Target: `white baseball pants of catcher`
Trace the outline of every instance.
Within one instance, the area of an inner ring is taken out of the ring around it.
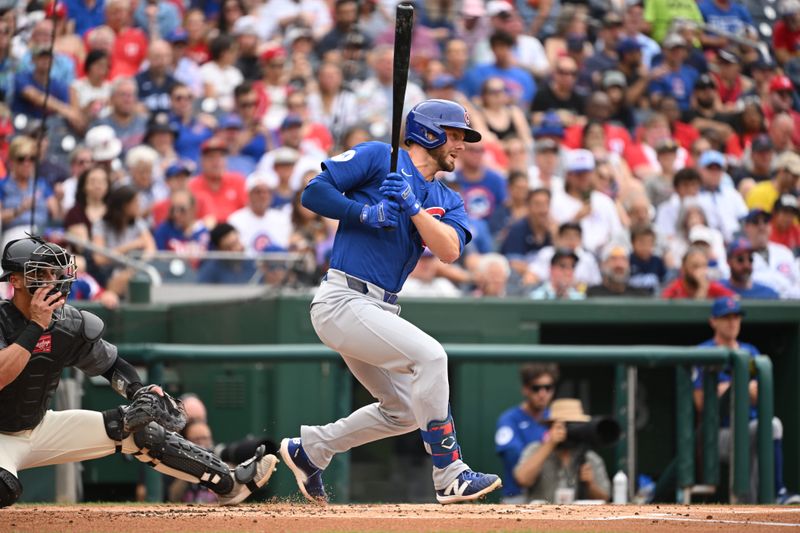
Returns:
[[[383,290],[367,282],[368,293],[363,294],[348,287],[344,273],[331,268],[311,303],[311,321],[316,332],[323,343],[340,354],[352,373],[378,402],[360,408],[345,418],[323,426],[301,426],[302,445],[310,460],[319,468],[326,468],[334,455],[366,443],[428,427],[430,421],[444,421],[449,415],[449,389],[446,353],[440,343],[414,325],[399,317],[400,307],[383,301]],[[433,468],[434,489],[440,490],[450,485],[460,473],[470,468],[462,461],[456,460],[444,469]]]

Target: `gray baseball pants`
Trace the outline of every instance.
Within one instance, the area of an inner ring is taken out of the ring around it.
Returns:
[[[366,443],[428,427],[428,422],[445,420],[448,416],[449,390],[446,353],[440,343],[414,325],[399,317],[400,306],[384,302],[384,290],[367,282],[368,294],[362,294],[349,287],[343,272],[331,269],[315,295],[311,305],[311,321],[316,332],[323,343],[340,354],[352,373],[377,401],[359,409],[346,417],[324,426],[301,426],[302,445],[310,460],[319,468],[326,468],[334,455]],[[468,469],[466,464],[459,459],[443,469],[433,468],[434,489],[440,490],[450,485],[460,473]]]

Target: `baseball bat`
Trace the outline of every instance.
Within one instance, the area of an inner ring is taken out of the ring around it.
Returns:
[[[399,3],[396,9],[396,18],[393,65],[393,81],[392,122],[390,172],[396,172],[399,153],[399,143],[402,124],[402,118],[408,75],[414,10],[411,4]]]

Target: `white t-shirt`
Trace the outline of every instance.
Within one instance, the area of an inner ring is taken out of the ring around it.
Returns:
[[[707,216],[709,226],[719,230],[726,242],[730,242],[740,227],[739,220],[748,214],[748,209],[742,197],[737,190],[722,185],[718,191],[701,191],[698,198]]]
[[[578,261],[575,266],[574,277],[576,284],[585,284],[586,286],[599,285],[602,281],[600,270],[596,259],[593,254],[579,247],[575,252],[578,257]],[[542,281],[549,281],[551,261],[556,249],[552,246],[547,246],[538,251],[534,260],[529,266],[530,270]]]
[[[614,237],[622,233],[623,229],[614,203],[607,195],[594,190],[590,196],[591,212],[582,219],[580,223],[582,230],[582,241],[583,247],[598,256],[602,247]],[[557,223],[561,224],[572,220],[584,204],[565,192],[559,194],[554,191],[551,206],[551,213]]]
[[[760,253],[753,253],[753,272],[752,279],[757,282],[762,283],[776,290],[783,299],[800,299],[800,269],[790,249],[780,243],[768,242],[768,263]]]
[[[216,62],[210,61],[200,66],[200,73],[203,83],[208,84],[213,86],[215,91],[215,98],[219,106],[223,111],[228,112],[232,111],[234,103],[233,96],[235,87],[244,81],[243,76],[239,70],[233,66],[228,66],[222,69]]]
[[[111,83],[108,81],[104,81],[99,88],[90,84],[86,77],[73,81],[72,86],[75,90],[77,94],[79,107],[82,109],[95,100],[99,100],[107,104],[111,95]]]
[[[282,209],[268,209],[262,217],[257,215],[247,206],[236,211],[229,216],[228,223],[235,227],[239,233],[246,252],[251,253],[263,251],[266,246],[273,245],[287,249],[292,230],[289,205]]]
[[[460,297],[462,294],[452,282],[444,278],[438,277],[429,282],[426,282],[414,277],[408,277],[400,293],[401,297],[440,297],[451,298]]]

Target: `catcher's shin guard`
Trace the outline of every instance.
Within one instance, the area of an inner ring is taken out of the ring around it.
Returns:
[[[19,480],[15,475],[1,467],[0,468],[0,508],[13,505],[19,498],[22,494],[22,485]]]
[[[140,450],[133,454],[138,460],[148,463],[160,472],[190,482],[199,483],[209,488],[217,494],[228,494],[234,487],[234,480],[227,465],[216,456],[210,452],[185,439],[177,434],[166,430],[157,424],[151,423],[133,433],[133,441]]]

